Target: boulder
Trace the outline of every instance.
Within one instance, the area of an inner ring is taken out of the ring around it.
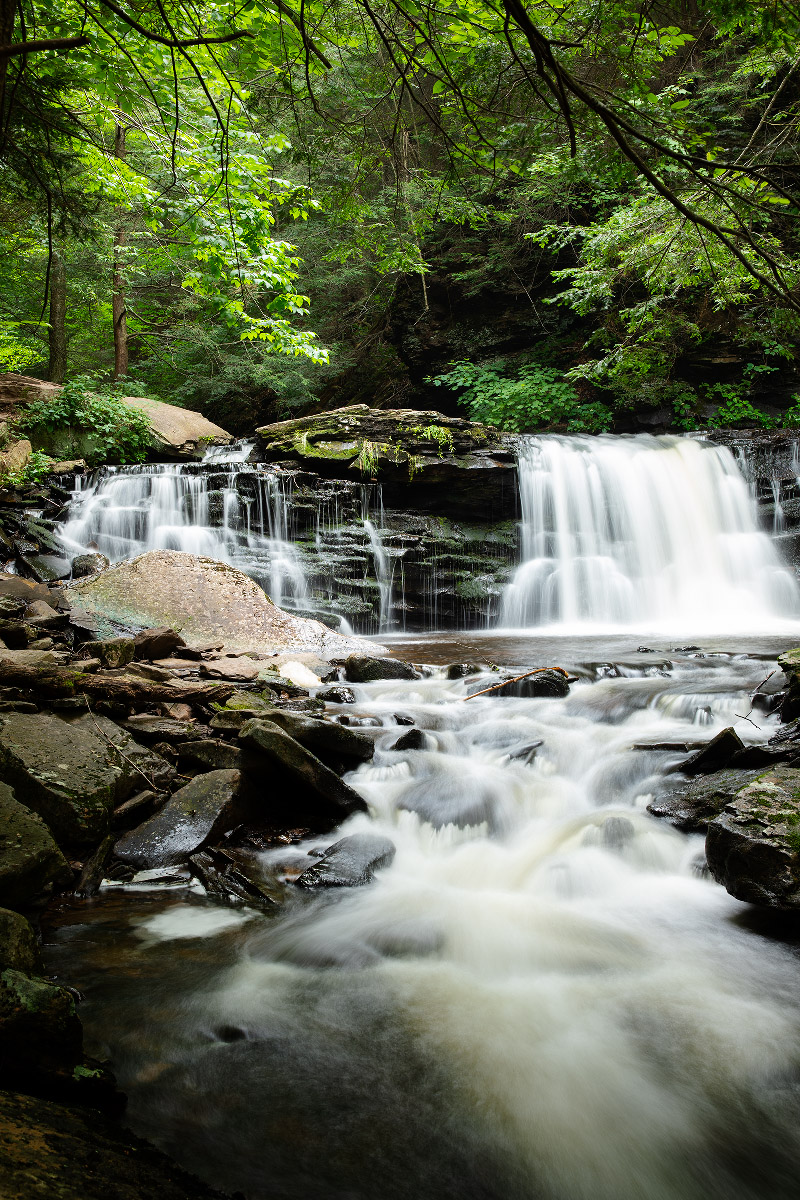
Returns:
[[[0,907],[0,970],[11,969],[28,975],[41,969],[40,956],[34,931],[28,920],[19,913]]]
[[[52,595],[50,591],[45,585],[28,580],[16,575],[0,572],[0,595],[15,600],[22,600],[27,603],[37,600],[51,601]]]
[[[800,647],[791,650],[779,656],[777,661],[783,670],[786,682],[786,689],[780,712],[781,718],[784,722],[791,722],[800,716]]]
[[[138,660],[151,660],[166,659],[173,655],[175,650],[186,645],[185,641],[181,635],[169,625],[160,627],[144,629],[134,637],[134,657]]]
[[[351,688],[341,685],[337,685],[316,692],[316,698],[327,703],[346,704],[351,704],[356,702],[356,697],[354,692]]]
[[[247,756],[241,749],[225,742],[212,739],[200,739],[202,740],[181,742],[174,746],[178,753],[181,768],[189,767],[198,768],[202,771],[226,769],[244,770]]]
[[[389,748],[393,751],[422,750],[427,748],[428,744],[428,740],[426,734],[421,730],[416,728],[412,728],[398,738],[396,742]]]
[[[745,750],[745,745],[731,726],[720,732],[704,746],[679,764],[675,769],[686,775],[711,774],[727,766],[733,758]]]
[[[370,657],[365,655],[351,654],[346,659],[344,664],[347,681],[358,683],[364,683],[382,680],[407,680],[419,678],[419,674],[411,664],[400,660],[385,658]]]
[[[74,1069],[82,1062],[82,1031],[72,997],[66,990],[39,978],[31,978],[17,970],[7,968],[0,973],[0,1058],[5,1086],[35,1090],[44,1086],[51,1088],[61,1082],[69,1086]]]
[[[21,556],[25,564],[39,582],[43,583],[65,579],[71,575],[71,560],[61,555],[26,553]]]
[[[25,620],[33,624],[39,629],[54,629],[66,627],[68,621],[67,614],[60,612],[47,602],[40,600],[34,600],[26,607]]]
[[[90,612],[129,627],[167,626],[180,628],[187,644],[197,646],[220,640],[231,650],[249,650],[271,654],[287,649],[308,650],[327,658],[363,651],[367,643],[335,634],[319,622],[295,617],[273,605],[259,585],[239,570],[215,560],[173,550],[154,550],[122,563],[91,579],[74,582],[68,589],[70,601]],[[152,655],[164,659],[168,652]]]
[[[144,870],[183,862],[212,839],[232,828],[239,820],[239,805],[242,777],[238,770],[216,770],[198,776],[174,794],[164,806],[142,825],[126,835],[116,843],[115,854],[120,859]]]
[[[731,895],[746,902],[774,909],[799,910],[800,906],[800,769],[778,766],[741,785],[721,813],[709,822],[706,840],[706,856],[710,873]]]
[[[0,769],[14,788],[17,798],[43,818],[60,844],[79,847],[95,843],[108,833],[110,816],[115,800],[120,799],[128,776],[115,751],[99,735],[80,725],[71,725],[48,713],[23,713],[0,714]]]
[[[135,737],[149,744],[161,742],[175,743],[205,737],[207,732],[204,728],[191,721],[183,721],[168,717],[163,717],[146,714],[137,714],[127,720],[126,727]]]
[[[256,752],[276,767],[299,788],[301,797],[310,800],[314,808],[338,820],[355,811],[367,811],[367,804],[360,795],[302,745],[272,723],[259,719],[253,719],[245,724],[239,734],[239,744]]]
[[[226,680],[234,682],[251,682],[257,679],[262,669],[260,664],[245,657],[234,658],[230,657],[200,663],[199,670],[201,677]]]
[[[320,887],[352,887],[364,885],[371,882],[377,869],[390,865],[395,856],[396,848],[391,839],[375,834],[361,833],[348,836],[335,843],[311,866],[306,869],[295,881],[298,886],[309,889]]]
[[[149,422],[155,448],[163,455],[173,458],[189,460],[201,458],[211,444],[228,444],[233,440],[232,436],[198,412],[144,397],[127,396],[122,398],[127,405],[144,413]]]
[[[93,1108],[70,1107],[37,1097],[4,1091],[0,1093],[0,1177],[3,1200],[127,1200],[142,1200],[156,1197],[160,1200],[223,1200],[221,1195],[184,1172],[171,1159]]]
[[[99,552],[94,551],[75,556],[72,561],[72,578],[81,578],[99,573],[107,569],[110,564],[108,558]]]
[[[0,782],[0,905],[15,907],[26,907],[40,895],[49,893],[56,888],[69,885],[73,874],[55,842],[50,831],[41,818],[16,800],[12,789]]]
[[[339,724],[272,707],[264,710],[263,719],[277,726],[324,761],[330,757],[358,762],[368,761],[374,757],[374,740]]]
[[[32,443],[26,439],[22,439],[15,442],[5,450],[0,452],[0,480],[5,477],[19,473],[26,467],[32,452]]]
[[[94,641],[86,645],[92,656],[99,658],[103,667],[110,669],[118,669],[124,667],[133,661],[135,650],[135,644],[133,639],[121,637],[111,639]]]

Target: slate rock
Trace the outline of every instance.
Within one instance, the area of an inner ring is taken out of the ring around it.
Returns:
[[[360,833],[343,838],[332,846],[294,881],[298,886],[309,889],[319,887],[352,887],[365,885],[371,882],[377,869],[390,865],[395,856],[396,847],[390,839],[376,834]]]
[[[65,579],[71,575],[71,560],[60,555],[27,553],[22,556],[26,565],[38,581],[43,583]]]
[[[163,741],[171,743],[207,737],[207,730],[193,722],[146,714],[138,714],[128,718],[124,726],[135,737],[149,744]]]
[[[202,739],[195,741],[188,741],[176,744],[175,748],[178,753],[181,767],[189,766],[205,770],[234,769],[244,770],[246,756],[242,749],[219,740],[211,739]]]
[[[336,685],[316,692],[316,698],[324,701],[328,703],[347,704],[351,704],[356,702],[356,696],[352,689],[342,685]]]
[[[106,716],[96,713],[82,715],[73,725],[99,735],[105,742],[111,752],[112,761],[116,762],[126,777],[127,785],[122,789],[126,795],[131,789],[141,790],[142,785],[152,786],[158,791],[168,788],[175,775],[174,766],[152,749],[139,744],[130,732]],[[121,752],[116,756],[111,749],[111,743]]]
[[[235,658],[223,658],[200,663],[199,670],[201,676],[212,679],[220,679],[235,682],[249,682],[257,679],[262,669],[261,665],[244,656]]]
[[[242,777],[238,770],[216,770],[198,776],[178,791],[146,822],[120,839],[114,849],[116,857],[141,869],[148,869],[180,863],[205,846],[210,840],[234,827],[239,821]]]
[[[378,658],[354,654],[347,657],[344,664],[346,678],[349,682],[364,683],[373,681],[406,679],[410,680],[419,678],[419,674],[411,664],[400,660],[387,658]]]
[[[688,832],[698,832],[707,830],[709,821],[722,812],[741,788],[758,776],[758,770],[745,771],[732,767],[707,775],[700,775],[688,782],[667,783],[659,794],[648,806],[648,811],[658,817],[666,818],[678,828]]]
[[[95,843],[108,833],[112,805],[120,798],[128,778],[114,751],[100,736],[79,725],[72,725],[48,713],[10,713],[0,715],[0,769],[14,788],[17,799],[38,813],[45,821],[60,845],[80,846]]]
[[[264,718],[280,728],[324,761],[330,756],[355,762],[369,761],[374,755],[374,740],[340,724],[272,707],[264,710]]]
[[[17,600],[23,600],[27,603],[36,600],[42,600],[50,603],[52,598],[50,590],[45,585],[28,580],[20,576],[0,572],[0,596],[5,596]]]
[[[312,805],[328,815],[339,819],[356,811],[367,811],[367,805],[361,796],[313,754],[276,725],[260,719],[253,719],[245,724],[238,735],[240,744],[262,756],[265,760],[278,767],[299,787],[300,796],[311,801]]]
[[[40,955],[34,931],[28,920],[19,913],[5,908],[0,908],[0,970],[11,969],[27,974],[35,973],[41,969]]]
[[[68,885],[72,879],[72,873],[64,857],[56,844],[50,831],[41,818],[16,800],[12,789],[0,782],[0,904],[16,908],[25,907],[41,894],[47,894],[55,888]]]

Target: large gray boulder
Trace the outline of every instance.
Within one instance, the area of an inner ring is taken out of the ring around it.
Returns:
[[[215,837],[232,828],[238,822],[242,776],[238,770],[223,769],[209,772],[198,776],[174,794],[167,803],[146,822],[120,839],[116,844],[114,852],[119,859],[145,869],[181,863]]]
[[[15,800],[13,791],[5,784],[0,783],[0,905],[16,908],[25,907],[41,894],[47,894],[55,888],[69,884],[72,878],[72,872],[47,827],[40,817]]]
[[[385,680],[395,680],[399,679],[408,680],[419,678],[418,673],[412,665],[401,660],[386,658],[380,658],[363,654],[351,654],[346,658],[344,666],[347,680],[351,682],[362,683]]]
[[[709,822],[706,840],[706,857],[711,874],[732,895],[741,900],[768,908],[794,910],[800,909],[800,769],[779,765],[742,784],[719,815]]]
[[[297,885],[307,889],[322,887],[352,887],[365,885],[371,882],[377,869],[390,865],[395,856],[396,850],[394,843],[388,838],[377,834],[361,833],[348,836],[335,843],[311,866],[304,871],[296,880]]]
[[[343,725],[265,705],[263,712],[264,719],[277,726],[324,761],[331,759],[357,762],[365,762],[373,758],[375,747],[374,740]],[[262,719],[260,710],[257,719]]]
[[[234,567],[212,559],[173,550],[155,550],[118,564],[101,575],[75,582],[68,590],[70,601],[88,612],[130,627],[168,626],[179,629],[189,647],[198,647],[217,642],[232,651],[251,650],[272,655],[287,650],[310,651],[325,658],[340,657],[364,649],[368,643],[338,635],[319,622],[294,616],[275,606],[256,582]]]
[[[284,780],[294,785],[292,798],[311,807],[331,820],[340,821],[346,816],[356,811],[367,811],[367,804],[361,796],[313,754],[276,725],[262,719],[252,719],[243,726],[239,734],[239,743],[246,748],[256,752],[269,767],[278,769]]]
[[[228,444],[233,440],[231,435],[198,412],[148,398],[128,396],[121,398],[125,404],[142,412],[149,422],[154,447],[164,456],[180,459],[200,459],[211,444]]]
[[[71,725],[49,713],[11,713],[0,716],[0,770],[15,790],[16,798],[42,817],[60,844],[78,847],[96,843],[108,832],[111,812],[116,800],[123,797],[129,774],[114,749],[97,734],[80,725]]]

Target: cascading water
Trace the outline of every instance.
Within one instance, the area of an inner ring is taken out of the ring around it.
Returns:
[[[759,531],[747,486],[729,450],[683,437],[531,437],[522,440],[518,457],[522,514],[522,563],[504,593],[501,622],[505,627],[626,628],[700,632],[765,628],[800,615],[800,594],[794,575],[784,566],[768,536]]]

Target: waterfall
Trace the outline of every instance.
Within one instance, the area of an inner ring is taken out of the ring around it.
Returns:
[[[503,595],[501,623],[505,627],[558,626],[566,628],[612,627],[722,632],[765,627],[800,616],[800,592],[792,572],[782,563],[770,538],[758,529],[752,497],[729,449],[686,438],[641,435],[633,437],[528,437],[521,442],[518,459],[522,516],[522,561]]]

